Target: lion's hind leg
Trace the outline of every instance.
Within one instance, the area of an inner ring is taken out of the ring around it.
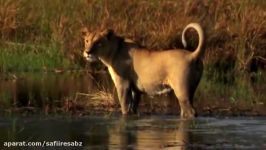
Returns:
[[[174,87],[173,85],[174,92],[178,100],[180,107],[181,112],[180,113],[181,118],[188,119],[193,118],[195,117],[195,113],[196,113],[191,103],[193,101],[191,100],[190,99],[189,91],[187,87],[182,87],[179,85],[175,85]]]

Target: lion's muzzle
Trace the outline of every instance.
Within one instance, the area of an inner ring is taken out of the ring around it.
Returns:
[[[88,54],[85,50],[83,53],[83,57],[89,62],[94,62],[98,60],[97,57],[93,56],[95,55]]]

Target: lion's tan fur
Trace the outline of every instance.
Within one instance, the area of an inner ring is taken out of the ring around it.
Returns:
[[[185,118],[191,118],[195,116],[195,112],[192,106],[192,99],[201,77],[203,69],[202,60],[204,52],[203,46],[204,40],[203,31],[199,24],[195,23],[192,23],[187,25],[182,34],[182,41],[185,47],[186,45],[185,34],[188,28],[194,28],[197,32],[199,36],[199,43],[197,49],[192,52],[182,49],[178,49],[159,51],[153,51],[142,48],[132,41],[123,39],[111,31],[107,30],[99,33],[94,33],[84,32],[84,38],[85,44],[84,57],[88,59],[90,57],[97,57],[106,65],[116,87],[123,115],[128,113],[128,104],[132,101],[138,103],[139,93],[144,92],[149,94],[153,94],[165,85],[169,86],[173,89],[175,94],[178,99],[181,109],[181,116]]]

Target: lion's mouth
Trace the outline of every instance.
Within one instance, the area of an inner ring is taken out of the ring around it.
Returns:
[[[97,57],[93,56],[95,55],[88,54],[85,50],[83,53],[83,57],[89,62],[94,62],[98,60]]]

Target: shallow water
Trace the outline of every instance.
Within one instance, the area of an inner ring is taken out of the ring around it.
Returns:
[[[260,117],[251,118],[245,117],[241,118],[237,117],[233,118],[200,118],[190,121],[179,120],[177,116],[156,116],[132,117],[124,118],[120,116],[111,116],[107,117],[101,116],[88,116],[90,117],[76,118],[69,118],[57,117],[41,119],[32,117],[24,118],[16,118],[0,119],[0,141],[2,149],[3,147],[3,143],[9,141],[20,141],[33,142],[37,141],[42,142],[60,141],[65,142],[82,142],[82,147],[63,147],[59,146],[51,147],[45,147],[45,149],[49,148],[54,149],[125,149],[150,149],[154,150],[159,149],[229,149],[266,149],[266,118]],[[26,147],[34,149],[38,147]],[[20,147],[12,147],[16,148]]]

